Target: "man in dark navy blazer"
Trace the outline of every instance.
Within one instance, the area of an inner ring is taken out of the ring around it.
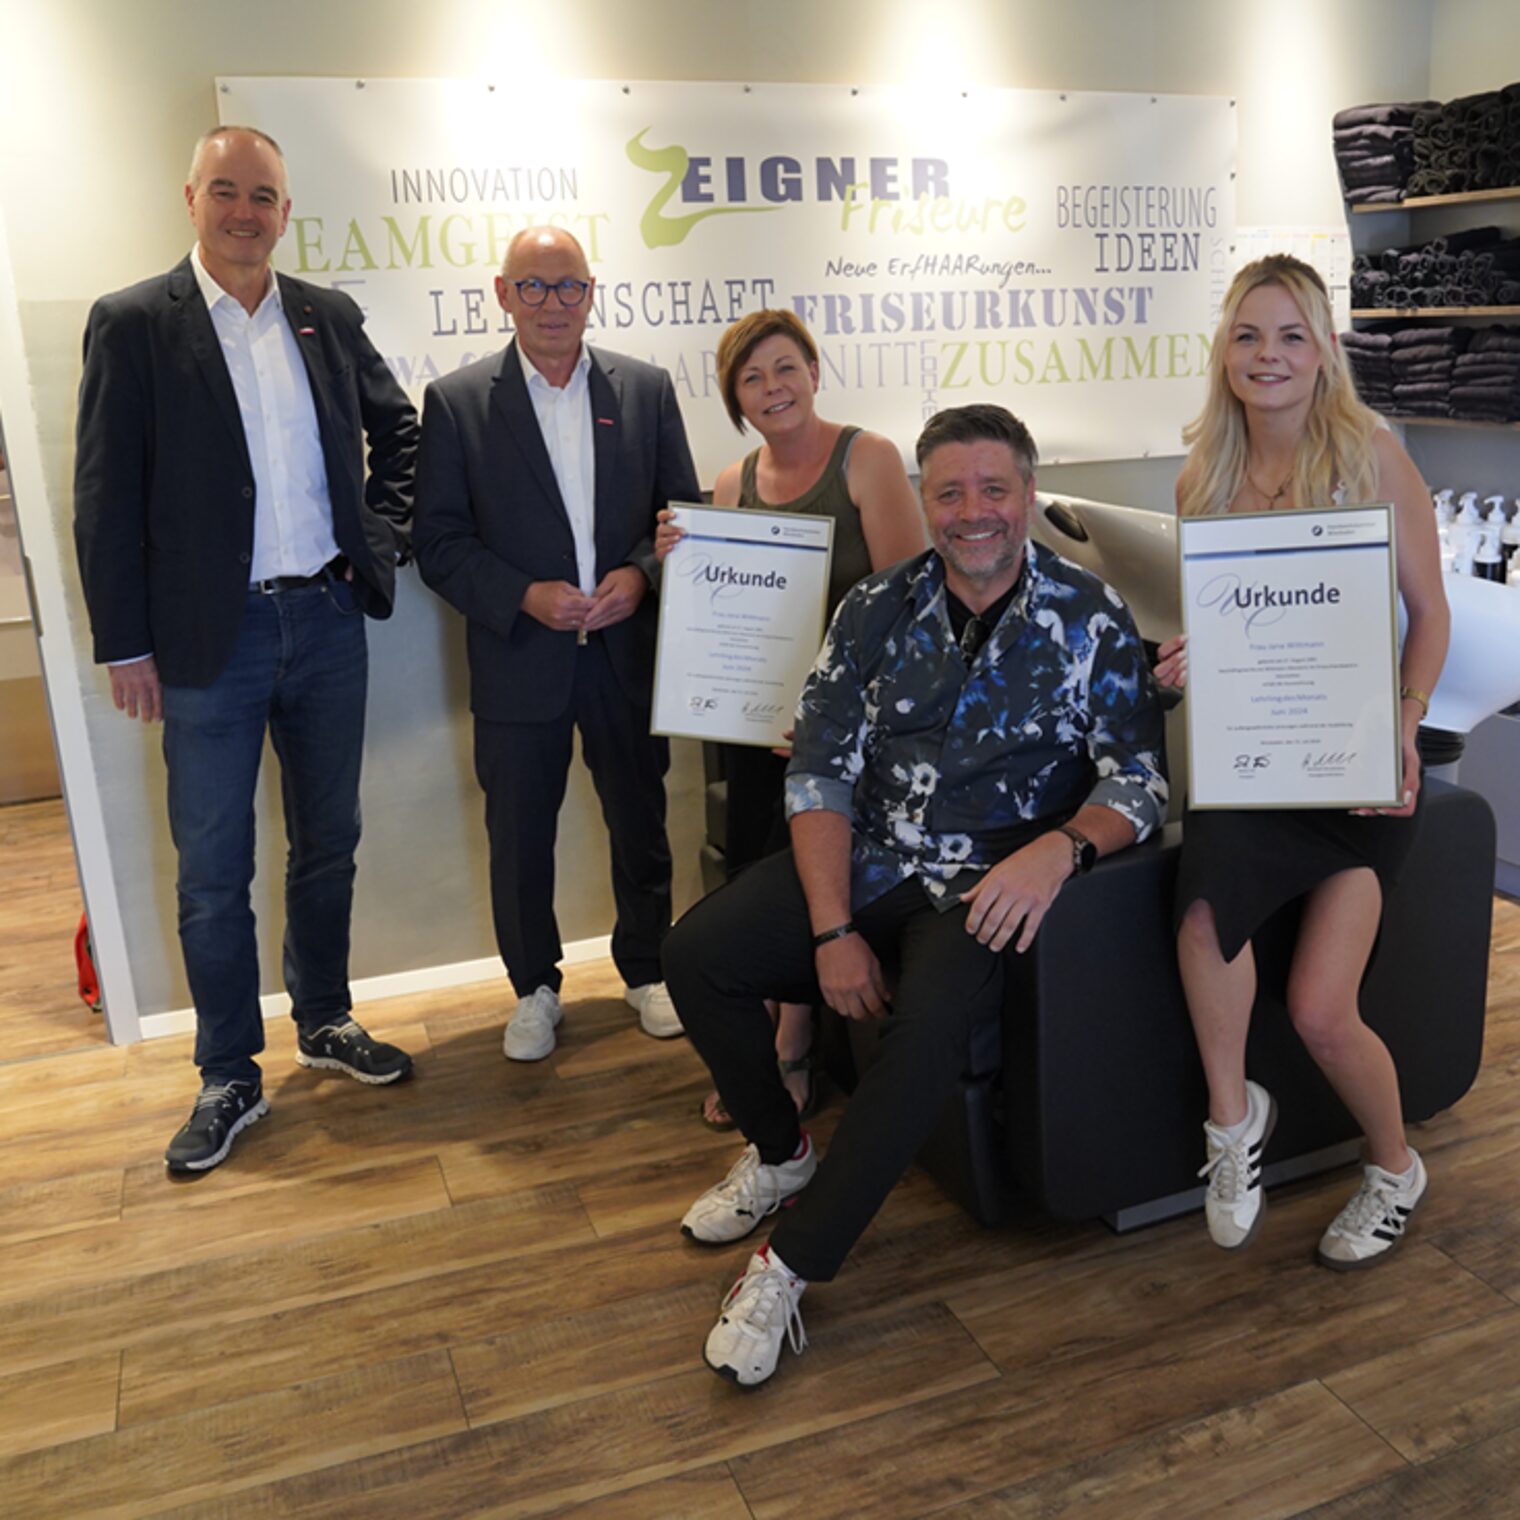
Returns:
[[[284,964],[302,1065],[343,1071],[365,1083],[393,1083],[411,1071],[406,1052],[374,1041],[352,1018],[347,966],[367,674],[364,616],[390,616],[397,563],[407,548],[418,431],[416,412],[363,332],[361,312],[347,296],[272,273],[271,256],[291,212],[283,154],[265,133],[225,126],[197,143],[185,195],[197,245],[173,271],[98,300],[89,316],[78,417],[75,498],[77,548],[97,660],[108,666],[116,707],[149,723],[163,718],[170,826],[178,853],[179,931],[197,1017],[196,1059],[204,1083],[190,1118],[165,1153],[170,1171],[199,1173],[222,1162],[240,1132],[267,1112],[256,1056],[264,1047],[251,884],[254,868],[254,790],[267,729],[280,760],[288,851]]]
[[[425,393],[415,539],[422,578],[466,616],[477,776],[485,792],[495,935],[518,1001],[503,1038],[508,1059],[536,1061],[551,1053],[560,1019],[561,947],[553,904],[555,831],[577,728],[609,830],[616,915],[611,952],[644,1030],[660,1038],[682,1030],[660,977],[660,946],[671,919],[671,860],[664,822],[668,742],[650,736],[655,626],[654,516],[669,500],[699,500],[696,476],[669,375],[657,367],[583,344],[595,286],[579,242],[559,228],[519,232],[509,247],[495,290],[517,333],[506,349],[434,382]]]

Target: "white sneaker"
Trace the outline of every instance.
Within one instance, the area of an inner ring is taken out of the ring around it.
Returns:
[[[519,1001],[504,1031],[503,1050],[507,1059],[526,1062],[542,1060],[553,1052],[556,1041],[555,1030],[564,1015],[557,992],[546,986],[541,986]]]
[[[1397,1175],[1371,1164],[1365,1166],[1363,1181],[1354,1196],[1327,1229],[1318,1246],[1318,1261],[1331,1269],[1343,1271],[1369,1267],[1391,1252],[1403,1238],[1409,1219],[1427,1191],[1428,1176],[1420,1156],[1411,1150],[1414,1160],[1413,1181],[1406,1183]]]
[[[639,1012],[641,1028],[654,1038],[665,1039],[684,1034],[684,1028],[664,982],[656,982],[627,988],[625,992],[625,1002]]]
[[[704,1358],[708,1366],[720,1376],[746,1389],[758,1387],[775,1373],[784,1341],[799,1355],[808,1343],[798,1305],[808,1283],[793,1275],[767,1247],[751,1256],[744,1275],[737,1280],[722,1303],[719,1319],[705,1341]]]
[[[1213,1242],[1226,1249],[1239,1249],[1250,1243],[1260,1225],[1264,1211],[1264,1193],[1261,1183],[1263,1151],[1274,1129],[1277,1114],[1275,1102],[1262,1086],[1247,1080],[1248,1111],[1246,1129],[1232,1142],[1225,1132],[1211,1122],[1204,1122],[1208,1159],[1197,1175],[1209,1178],[1205,1207],[1207,1225]]]
[[[704,1192],[687,1211],[681,1223],[681,1233],[698,1243],[718,1245],[737,1241],[752,1232],[761,1222],[807,1185],[817,1169],[816,1149],[805,1131],[803,1155],[774,1166],[761,1163],[757,1146],[750,1143],[723,1181]]]

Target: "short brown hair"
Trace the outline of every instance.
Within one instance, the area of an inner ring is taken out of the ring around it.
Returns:
[[[773,336],[784,336],[795,342],[810,364],[818,364],[817,345],[802,321],[788,309],[762,309],[748,314],[729,327],[721,337],[716,352],[717,371],[721,394],[728,414],[738,431],[744,432],[745,420],[737,398],[738,375],[740,370],[760,343]]]
[[[937,412],[925,425],[916,442],[916,459],[921,472],[926,458],[936,449],[947,444],[989,441],[1005,443],[1010,449],[1026,481],[1034,472],[1038,459],[1036,445],[1026,425],[1004,407],[990,403],[976,403]]]

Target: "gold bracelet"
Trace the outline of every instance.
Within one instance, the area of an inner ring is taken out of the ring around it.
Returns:
[[[1428,693],[1408,685],[1401,685],[1400,690],[1400,699],[1411,699],[1416,701],[1422,706],[1422,716],[1428,716],[1430,707],[1430,699]]]

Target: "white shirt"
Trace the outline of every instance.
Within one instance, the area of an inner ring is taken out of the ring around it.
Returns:
[[[325,465],[308,374],[282,306],[278,283],[270,270],[268,291],[253,316],[206,271],[197,244],[191,254],[191,265],[221,345],[238,404],[255,483],[255,517],[250,582],[286,575],[312,575],[337,555]],[[153,656],[145,654],[108,664],[137,664]]]
[[[320,432],[299,340],[284,312],[278,283],[271,270],[268,291],[252,315],[206,271],[197,245],[191,256],[192,267],[216,331],[238,403],[255,484],[255,515],[250,581],[314,574],[338,554]]]
[[[533,364],[518,343],[517,350],[527,388],[571,526],[575,545],[579,590],[590,596],[596,585],[594,444],[589,385],[590,356],[584,344],[567,385],[556,389]]]

